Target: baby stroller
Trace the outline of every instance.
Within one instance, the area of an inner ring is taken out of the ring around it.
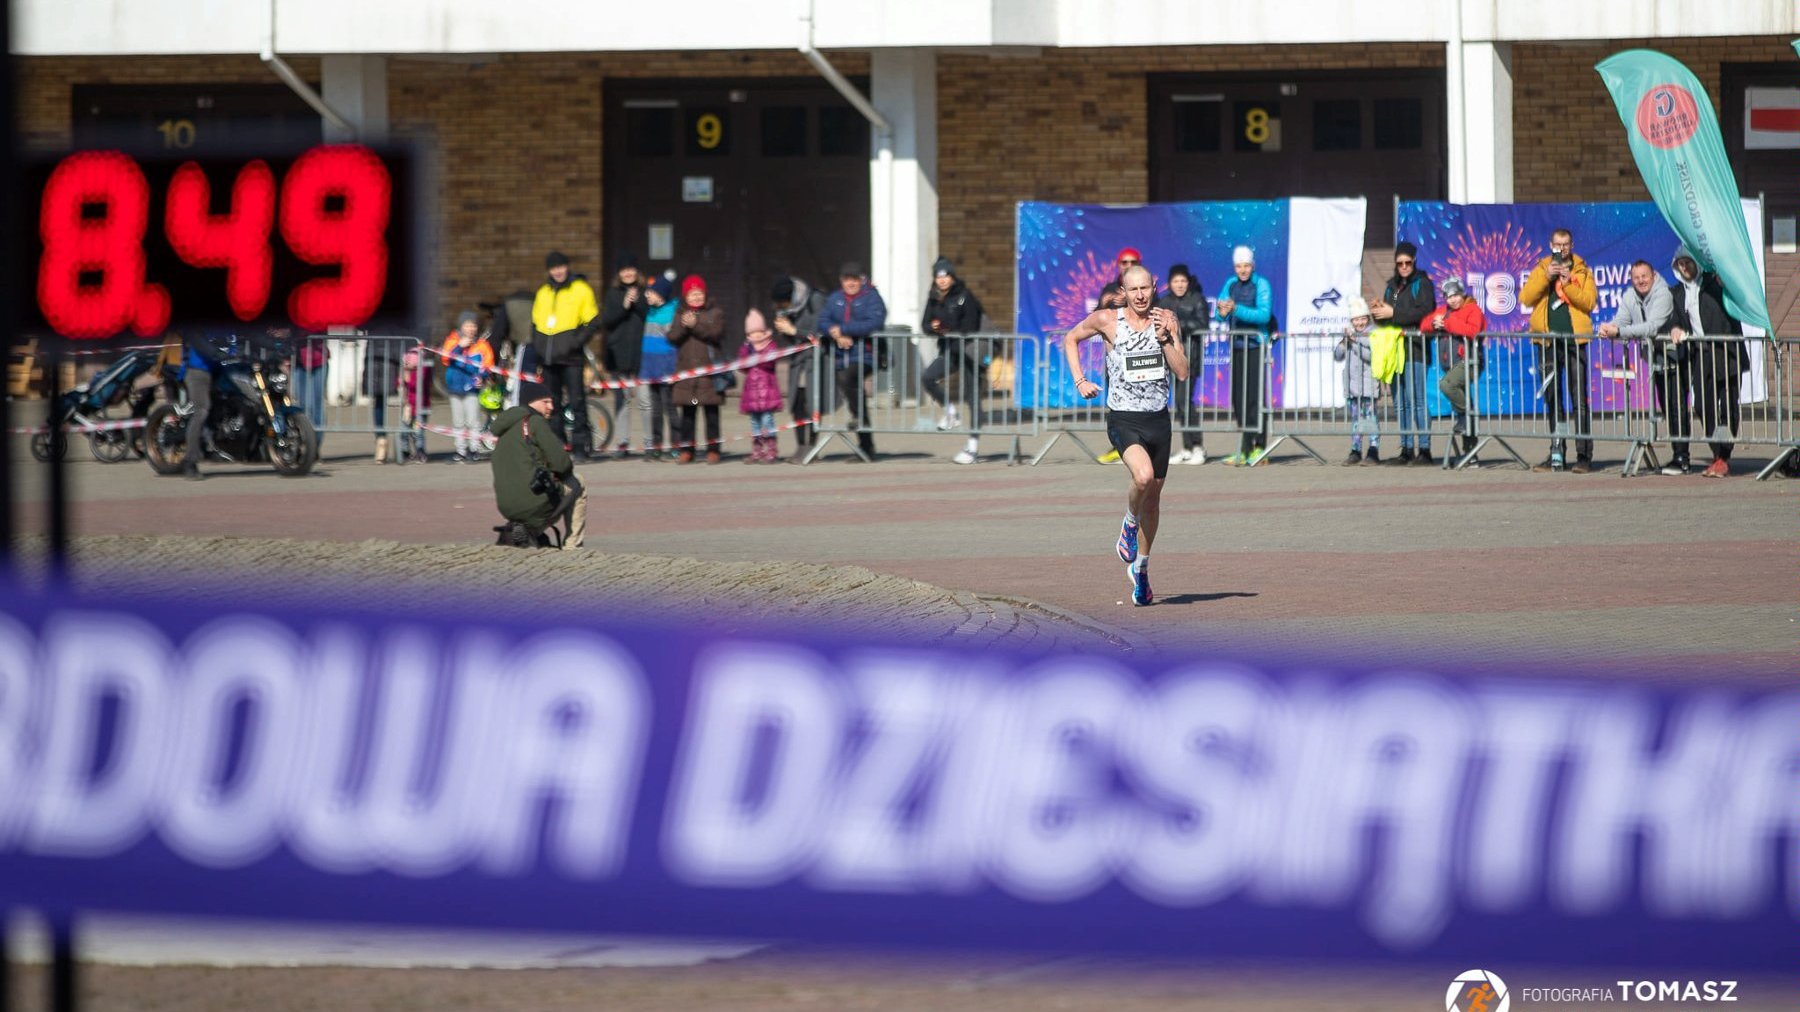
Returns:
[[[42,462],[62,459],[67,452],[68,434],[62,427],[70,425],[94,425],[109,421],[145,418],[156,398],[157,388],[153,386],[133,392],[134,383],[155,366],[160,356],[160,349],[139,349],[126,353],[85,382],[62,394],[53,411],[52,431],[32,434],[30,450],[35,459]],[[119,462],[134,452],[140,457],[145,453],[141,430],[113,429],[87,432],[87,437],[95,459],[108,463]],[[108,415],[112,408],[128,404],[128,414]]]

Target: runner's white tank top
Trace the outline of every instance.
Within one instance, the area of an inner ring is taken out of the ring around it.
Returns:
[[[1170,393],[1169,371],[1152,322],[1142,331],[1132,331],[1127,322],[1127,310],[1122,307],[1117,310],[1115,337],[1105,358],[1108,381],[1107,407],[1112,410],[1140,412],[1166,410],[1169,405]]]

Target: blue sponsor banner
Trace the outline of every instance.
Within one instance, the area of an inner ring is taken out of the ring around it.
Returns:
[[[8,587],[0,628],[0,891],[8,906],[903,945],[1231,956],[1787,970],[1800,900],[1800,834],[1792,805],[1800,778],[1800,693],[1720,684],[1585,679],[1537,667],[1524,679],[1461,679],[1369,669],[974,652],[771,632],[746,639],[672,627],[496,618],[491,625],[336,606],[201,614],[179,602],[52,598]]]
[[[1679,241],[1651,202],[1482,205],[1408,201],[1400,203],[1396,238],[1419,246],[1418,262],[1440,286],[1446,277],[1460,277],[1480,304],[1491,332],[1524,334],[1529,328],[1530,311],[1517,298],[1530,271],[1547,252],[1551,232],[1562,227],[1572,232],[1575,251],[1594,273],[1598,295],[1593,324],[1609,322],[1629,284],[1629,266],[1639,258],[1651,263],[1663,285],[1674,281],[1670,265]],[[1526,338],[1490,340],[1486,351],[1488,366],[1479,373],[1480,403],[1494,414],[1542,413],[1545,407],[1538,393],[1537,352]],[[1617,341],[1597,340],[1590,343],[1590,401],[1594,411],[1615,411],[1625,406],[1625,384],[1608,378],[1626,364],[1626,347]],[[1437,389],[1438,365],[1434,362],[1427,386],[1434,416],[1448,416],[1452,410]],[[1633,384],[1634,409],[1647,409],[1648,383]]]
[[[1289,204],[1288,200],[1169,203],[1132,206],[1022,202],[1017,207],[1015,329],[1022,334],[1044,335],[1068,330],[1094,310],[1100,290],[1116,276],[1116,254],[1126,246],[1139,250],[1162,291],[1168,266],[1185,262],[1211,301],[1232,273],[1231,254],[1236,245],[1249,245],[1256,253],[1258,272],[1270,282],[1278,315],[1285,305],[1288,277]],[[1195,395],[1197,404],[1229,406],[1230,344],[1222,334],[1206,341]],[[1046,407],[1068,407],[1095,403],[1079,398],[1058,346],[1051,346]],[[1020,346],[1019,376],[1034,374],[1036,349],[1028,341]],[[1102,346],[1095,342],[1083,349],[1088,372],[1101,372]],[[1037,408],[1034,386],[1020,383],[1019,406]],[[1271,390],[1283,389],[1278,375]]]

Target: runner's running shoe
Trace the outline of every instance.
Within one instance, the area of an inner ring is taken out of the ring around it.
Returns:
[[[1127,522],[1122,522],[1120,535],[1116,547],[1119,558],[1128,564],[1134,562],[1138,555],[1138,539],[1139,525]]]
[[[1110,463],[1119,462],[1121,458],[1119,451],[1115,448],[1113,448],[1096,457],[1097,462],[1105,464]]]
[[[1146,606],[1153,603],[1154,597],[1149,580],[1147,568],[1147,562],[1137,566],[1128,566],[1128,578],[1132,585],[1132,601],[1135,606]]]

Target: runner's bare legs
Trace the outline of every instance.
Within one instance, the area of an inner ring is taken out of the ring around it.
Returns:
[[[1134,444],[1125,449],[1121,459],[1130,471],[1132,483],[1128,496],[1128,510],[1138,518],[1140,553],[1145,555],[1149,553],[1155,539],[1159,516],[1160,496],[1165,480],[1153,477],[1154,469],[1149,455],[1142,445]]]

